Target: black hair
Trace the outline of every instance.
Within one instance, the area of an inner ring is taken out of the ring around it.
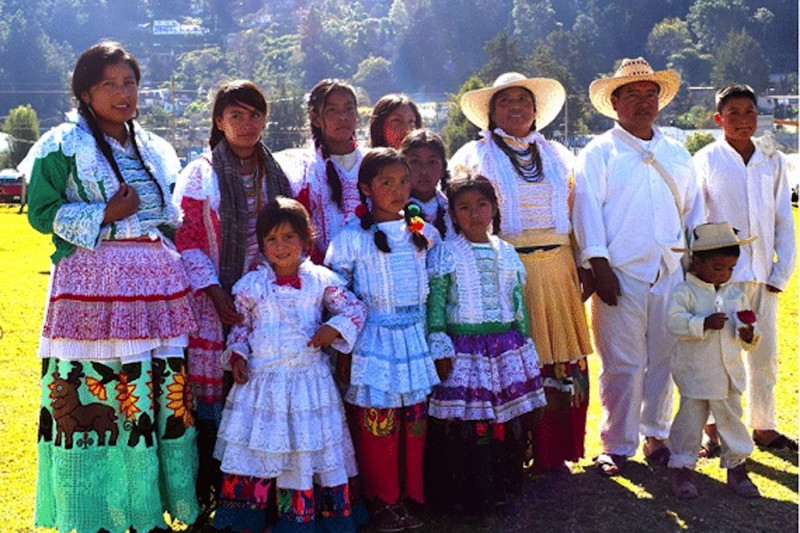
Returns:
[[[714,257],[740,257],[740,245],[732,245],[724,247],[709,250],[693,251],[692,256],[700,260],[704,261]]]
[[[353,99],[354,103],[357,102],[355,91],[351,85],[341,80],[333,79],[324,79],[316,84],[309,95],[307,109],[310,121],[311,134],[315,147],[321,151],[322,156],[326,163],[326,173],[327,181],[331,191],[331,197],[339,209],[343,210],[342,197],[342,186],[340,177],[330,157],[330,151],[327,145],[322,129],[314,125],[313,116],[321,117],[328,97],[332,93],[338,91],[347,92]]]
[[[732,99],[737,98],[745,98],[751,100],[756,107],[757,105],[757,100],[755,92],[749,85],[743,84],[729,84],[716,91],[715,98],[716,112],[721,113],[726,104]]]
[[[263,240],[273,229],[287,222],[299,236],[308,249],[311,245],[315,236],[315,231],[309,213],[301,203],[291,198],[279,196],[268,202],[259,212],[256,223],[256,233],[259,249],[264,254]]]
[[[118,64],[127,64],[132,70],[138,87],[141,77],[141,71],[137,61],[120,43],[113,41],[101,41],[84,51],[76,62],[72,77],[71,86],[73,94],[77,101],[79,114],[85,119],[96,142],[101,152],[111,166],[114,173],[120,183],[125,183],[124,179],[107,140],[95,117],[95,112],[88,103],[83,100],[82,95],[89,92],[93,86],[102,80],[106,67]],[[161,205],[165,206],[164,191],[141,154],[140,149],[136,141],[134,119],[130,118],[126,124],[128,134],[138,158],[146,172],[159,189]],[[138,108],[135,115],[138,116]]]
[[[522,172],[521,167],[513,149],[509,146],[501,136],[494,132],[496,125],[493,120],[492,116],[495,106],[496,98],[508,89],[505,89],[494,94],[490,100],[489,107],[489,120],[488,129],[491,133],[493,140],[509,158],[517,173],[522,177]],[[533,176],[540,179],[543,175],[541,155],[535,142],[529,144],[529,146],[535,171]],[[536,111],[536,104],[535,95],[529,90],[523,87],[519,87],[528,93],[532,99],[534,115]],[[534,118],[530,131],[536,131],[536,123]]]
[[[457,233],[461,233],[455,214],[455,207],[457,200],[461,194],[470,191],[475,191],[479,193],[492,203],[495,208],[495,215],[492,221],[493,229],[492,233],[497,234],[500,230],[500,213],[498,199],[495,189],[490,180],[480,174],[463,173],[455,177],[450,181],[447,193],[448,201],[454,228]]]
[[[422,128],[422,120],[421,115],[417,106],[407,95],[401,94],[390,94],[384,96],[377,101],[373,108],[370,119],[370,147],[384,147],[389,146],[384,134],[384,126],[387,118],[392,112],[403,105],[407,105],[412,111],[415,117],[415,128]]]
[[[369,150],[364,156],[358,173],[359,193],[364,212],[360,220],[361,229],[373,232],[375,244],[379,250],[385,253],[391,252],[386,234],[378,228],[370,211],[367,204],[367,198],[359,186],[363,183],[368,189],[372,182],[380,173],[382,169],[392,165],[402,165],[408,169],[408,165],[397,149],[386,147],[380,147]],[[412,239],[418,250],[427,250],[431,244],[427,237],[421,232],[412,232]],[[404,210],[404,216],[407,226],[411,232],[412,219],[415,215],[415,209],[419,210],[418,206],[409,203]]]
[[[268,113],[268,104],[263,93],[257,85],[251,81],[240,79],[224,83],[218,90],[215,96],[212,113],[212,125],[209,140],[210,148],[213,150],[224,137],[224,133],[217,127],[216,119],[221,117],[226,108],[232,105],[239,105],[244,104],[257,110],[266,116]]]
[[[441,161],[443,170],[442,176],[440,178],[440,187],[442,191],[446,193],[450,178],[450,174],[448,169],[445,148],[441,137],[429,129],[422,128],[409,132],[403,141],[399,150],[402,155],[407,158],[410,151],[421,148],[427,148],[434,151]],[[444,239],[447,229],[445,221],[446,213],[444,205],[438,204],[436,215],[436,219],[432,222]]]

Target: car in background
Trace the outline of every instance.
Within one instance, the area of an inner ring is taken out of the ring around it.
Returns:
[[[0,171],[0,202],[8,203],[11,202],[22,202],[23,186],[23,174],[12,168],[7,168]]]

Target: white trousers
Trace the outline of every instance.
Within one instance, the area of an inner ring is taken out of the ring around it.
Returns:
[[[666,329],[669,298],[672,291],[684,278],[680,270],[670,274],[663,273],[654,284],[633,279],[615,270],[620,283],[621,293],[616,306],[608,306],[595,294],[592,299],[592,325],[596,347],[602,363],[598,386],[603,414],[600,430],[603,452],[631,457],[635,455],[642,435],[664,439],[668,438],[672,411],[672,395],[673,383],[670,372],[670,360],[678,342]]]
[[[720,463],[721,468],[733,468],[742,464],[753,451],[753,443],[742,420],[741,394],[730,388],[728,397],[723,400],[711,400],[687,398],[681,397],[679,409],[672,423],[669,439],[671,454],[669,468],[695,468],[702,439],[704,426],[711,412],[715,418],[721,446]]]
[[[753,282],[738,282],[734,285],[744,292],[756,314],[761,337],[757,350],[745,352],[745,366],[747,378],[747,423],[752,429],[767,430],[776,428],[775,387],[777,380],[778,368],[777,345],[777,318],[778,294],[767,291],[765,284]]]

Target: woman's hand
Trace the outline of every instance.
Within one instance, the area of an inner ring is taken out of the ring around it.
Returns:
[[[449,376],[451,372],[453,367],[453,363],[451,358],[444,358],[442,359],[438,359],[434,361],[438,376],[441,382],[444,382]]]
[[[248,379],[247,364],[247,360],[242,357],[235,360],[231,367],[234,381],[238,384],[243,384],[247,383]]]
[[[609,264],[607,259],[598,257],[590,259],[595,282],[595,287],[597,294],[604,303],[610,306],[616,306],[618,297],[621,293],[619,281]]]
[[[103,220],[103,224],[107,224],[119,220],[126,218],[136,213],[140,202],[138,195],[133,187],[125,183],[121,183],[119,188],[115,194],[107,201]]]
[[[212,301],[219,316],[222,323],[226,325],[233,325],[243,321],[243,315],[237,312],[233,301],[229,295],[218,285],[212,285],[203,289]]]
[[[322,348],[329,347],[340,335],[338,331],[329,325],[325,324],[318,329],[307,344],[308,346],[316,348]]]

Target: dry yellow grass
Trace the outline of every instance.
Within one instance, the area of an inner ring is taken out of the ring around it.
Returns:
[[[797,531],[798,475],[797,456],[786,452],[772,453],[756,451],[750,461],[753,477],[765,496],[764,500],[744,503],[726,496],[718,485],[724,481],[724,474],[715,461],[700,461],[701,499],[692,505],[677,501],[670,496],[665,472],[651,471],[637,458],[629,475],[611,480],[603,479],[592,471],[589,458],[600,451],[597,431],[600,415],[595,384],[599,363],[595,357],[590,360],[592,375],[591,401],[587,434],[587,458],[579,464],[571,478],[554,482],[535,478],[528,484],[522,500],[513,508],[476,522],[463,522],[457,517],[444,517],[426,513],[430,531],[529,531],[534,529],[553,531]],[[0,532],[31,531],[33,520],[36,462],[35,448],[37,431],[39,396],[39,361],[36,354],[49,272],[49,255],[53,250],[48,237],[34,232],[15,208],[0,205],[0,323],[3,333],[0,343],[0,499]],[[780,377],[777,389],[779,401],[779,430],[798,436],[798,275],[781,298],[779,321]]]

